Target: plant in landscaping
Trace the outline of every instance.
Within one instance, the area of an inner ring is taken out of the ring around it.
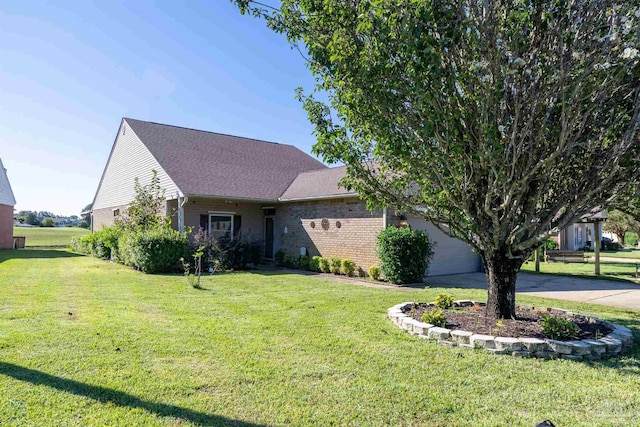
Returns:
[[[146,273],[170,272],[175,270],[180,259],[184,257],[188,244],[188,240],[185,234],[171,229],[162,228],[145,231],[133,232],[126,234],[119,242],[120,257],[125,265],[128,265]]]
[[[311,258],[310,265],[310,269],[313,271],[320,272],[322,271],[320,267],[320,262],[322,258],[323,257],[318,256],[314,256]]]
[[[452,307],[453,307],[453,297],[447,294],[442,293],[437,295],[435,299],[435,303],[439,308],[444,309],[448,309]]]
[[[190,268],[190,264],[185,262],[184,258],[180,258],[180,262],[181,262],[184,270],[184,274],[188,281],[191,286],[196,289],[203,289],[201,285],[202,259],[205,250],[205,246],[201,246],[191,255],[194,260],[194,272],[192,273]]]
[[[543,316],[541,323],[544,335],[552,339],[559,340],[566,340],[574,338],[579,331],[579,327],[568,319],[549,316]]]
[[[446,327],[446,318],[444,312],[441,308],[433,308],[433,309],[425,311],[422,316],[422,321],[439,327]]]
[[[304,255],[301,255],[299,261],[298,261],[300,269],[307,271],[310,270],[310,260],[308,256]]]
[[[341,184],[367,201],[370,208],[389,206],[425,219],[445,233],[468,243],[482,258],[488,283],[487,314],[508,319],[515,315],[515,285],[518,272],[531,253],[547,239],[552,231],[567,227],[598,206],[609,206],[640,179],[640,113],[640,52],[638,44],[638,2],[629,0],[539,1],[337,1],[280,0],[275,8],[256,0],[233,0],[242,12],[265,19],[270,29],[283,34],[292,45],[301,44],[322,99],[299,90],[298,95],[315,129],[314,152],[329,163],[345,163],[346,174]]]
[[[345,259],[343,260],[342,261],[342,269],[343,271],[347,276],[352,277],[354,274],[356,270],[356,265],[354,261],[350,259]]]
[[[379,280],[379,279],[381,275],[381,269],[377,266],[371,266],[368,270],[368,275],[374,280]]]
[[[283,250],[279,250],[275,253],[274,258],[274,262],[276,267],[284,267],[285,265],[285,258],[286,254]]]
[[[324,273],[329,273],[331,270],[331,266],[329,258],[322,257],[319,261],[320,270]]]
[[[41,227],[55,227],[55,223],[52,218],[48,217],[46,219],[45,217],[41,224]]]
[[[400,284],[420,282],[428,270],[430,260],[433,255],[433,244],[424,232],[405,228],[387,227],[378,234],[377,241],[377,251],[380,258],[380,265],[386,279],[393,283]]]
[[[331,257],[329,263],[330,261],[330,272],[334,273],[335,274],[340,274],[341,270],[342,262],[340,258],[335,257]]]

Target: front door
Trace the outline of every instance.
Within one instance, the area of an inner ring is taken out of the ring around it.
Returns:
[[[265,259],[273,259],[274,255],[274,216],[265,216]]]

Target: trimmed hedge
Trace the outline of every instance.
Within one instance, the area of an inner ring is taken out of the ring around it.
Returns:
[[[420,282],[428,270],[430,260],[433,255],[433,244],[424,232],[405,228],[387,227],[378,234],[377,241],[377,250],[380,261],[380,267],[386,279],[392,283],[401,284]]]
[[[120,240],[120,257],[123,263],[146,273],[150,273],[171,272],[176,270],[179,262],[186,254],[188,246],[188,240],[185,234],[179,232],[171,229],[159,228],[154,230],[150,230],[143,232],[135,232],[127,234]]]

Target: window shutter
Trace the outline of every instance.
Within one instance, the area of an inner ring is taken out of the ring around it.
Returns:
[[[238,236],[240,236],[239,235],[241,228],[241,215],[234,215],[233,218],[233,234],[234,238]]]
[[[206,231],[208,232],[209,222],[209,216],[205,214],[201,214],[200,217],[200,227],[201,227]]]

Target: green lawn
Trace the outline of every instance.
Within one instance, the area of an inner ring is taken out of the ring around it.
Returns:
[[[13,232],[14,236],[26,236],[26,247],[65,247],[69,245],[72,237],[84,235],[89,233],[89,230],[75,227],[56,227],[52,228],[42,227],[34,227],[30,228],[24,227],[14,227]]]
[[[0,301],[0,426],[166,425],[309,426],[349,425],[366,426],[532,426],[547,418],[559,426],[637,426],[640,412],[640,345],[630,356],[603,362],[544,361],[491,355],[481,351],[445,347],[407,335],[384,318],[387,307],[408,300],[432,301],[441,290],[377,289],[286,273],[236,273],[204,278],[205,291],[191,288],[182,276],[140,274],[122,266],[57,250],[0,251],[1,296]],[[522,297],[519,302],[565,307],[611,319],[639,331],[640,312]],[[485,299],[485,292],[474,290],[446,290],[458,298]]]
[[[640,259],[640,249],[634,248],[627,248],[617,251],[601,251],[601,257],[627,258],[633,258]],[[590,253],[591,257],[594,254]]]
[[[601,276],[595,276],[595,267],[594,262],[590,260],[588,263],[579,263],[543,262],[540,263],[540,273],[558,274],[567,275],[574,275],[582,277],[587,277],[629,281],[640,283],[640,279],[636,279],[636,263],[613,262],[601,261]],[[535,272],[535,262],[528,262],[523,265],[521,271],[531,273]],[[640,263],[639,265],[639,276],[640,274]]]

